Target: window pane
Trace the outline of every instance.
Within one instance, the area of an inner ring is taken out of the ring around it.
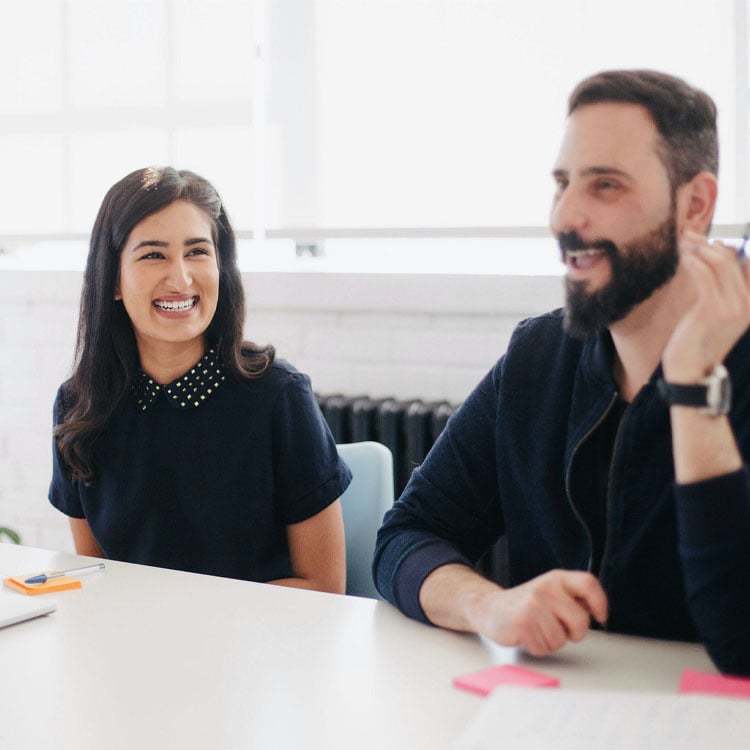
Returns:
[[[0,4],[0,69],[3,73],[0,88],[0,113],[24,113],[54,110],[62,105],[62,45],[61,4],[56,0],[42,0],[38,2],[24,3],[6,1]]]
[[[207,128],[203,129],[177,130],[174,140],[174,164],[179,168],[192,170],[212,182],[221,195],[232,223],[235,229],[251,229],[253,220],[253,180],[251,148],[252,131],[248,128]]]
[[[733,4],[706,0],[636,1],[624,4],[616,0],[569,0],[565,2],[500,3],[495,0],[321,0],[314,2],[314,50],[298,44],[297,55],[312,55],[307,67],[300,61],[296,67],[311,76],[283,77],[271,70],[273,99],[285,97],[290,105],[273,109],[282,138],[282,164],[313,136],[316,158],[310,162],[315,184],[302,205],[299,192],[286,189],[291,177],[283,173],[282,205],[273,212],[286,227],[315,223],[324,227],[545,225],[552,191],[550,172],[562,134],[567,93],[585,75],[610,67],[652,67],[682,75],[714,96],[721,110],[722,198],[716,221],[730,221],[734,202],[734,89]],[[310,0],[274,0],[274,24],[292,16],[276,9],[296,7],[303,18]],[[271,39],[283,38],[284,28],[275,28]],[[298,37],[297,27],[287,33]]]
[[[734,157],[736,134],[736,84],[734,32],[734,3],[709,0],[683,0],[659,3],[652,0],[631,0],[626,4],[597,0],[587,0],[583,29],[587,44],[587,70],[621,67],[650,67],[675,74],[707,92],[717,104],[721,161],[719,200],[715,217],[715,223],[732,223],[741,219],[735,215],[736,161]],[[616,34],[606,32],[616,28]]]
[[[251,42],[251,3],[246,0],[181,0],[172,4],[175,58],[174,69],[176,98],[183,102],[249,100],[251,95],[253,50]]]
[[[576,49],[566,32],[575,3],[545,4],[545,24],[536,24],[536,13],[511,3],[475,2],[343,2],[325,1],[319,3],[317,52],[319,149],[322,156],[320,175],[320,221],[323,226],[459,226],[542,223],[546,212],[548,177],[556,143],[547,136],[550,122],[560,123],[563,107],[565,66],[558,63]],[[527,33],[533,19],[535,34]]]
[[[168,162],[168,137],[164,131],[132,131],[100,132],[79,134],[71,137],[70,161],[71,230],[75,232],[90,232],[101,202],[107,190],[117,181],[133,170],[152,165],[162,165]]]
[[[0,182],[0,233],[59,233],[65,231],[63,153],[63,139],[59,136],[7,136],[0,139],[0,162],[3,166],[3,178]]]
[[[88,231],[105,189],[131,169],[155,162],[198,170],[217,183],[237,229],[315,227],[409,227],[546,225],[552,187],[549,175],[563,131],[566,94],[586,74],[610,67],[654,67],[676,73],[708,91],[718,103],[722,161],[716,224],[747,221],[748,148],[737,150],[736,139],[747,139],[747,91],[737,91],[734,11],[743,3],[708,0],[577,0],[513,3],[490,0],[117,0],[38,0],[28,3],[0,1],[0,130],[0,152],[5,178],[0,209],[0,233]],[[265,39],[263,59],[269,75],[260,165],[253,162],[252,79],[258,72],[253,38]],[[266,34],[252,26],[262,5],[270,22]],[[26,208],[32,184],[36,193],[36,209]]]
[[[78,108],[96,108],[137,104],[164,104],[166,100],[166,44],[165,5],[161,0],[121,0],[117,2],[103,2],[99,0],[76,0],[68,3],[71,47],[71,88],[73,105]]]

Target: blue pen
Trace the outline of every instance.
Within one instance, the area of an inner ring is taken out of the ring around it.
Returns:
[[[80,575],[100,571],[105,569],[105,563],[99,563],[94,565],[73,569],[63,571],[44,573],[33,576],[24,580],[25,584],[33,584],[44,583],[48,580],[58,577]]]
[[[738,258],[745,258],[745,248],[749,238],[750,238],[750,222],[748,222],[745,227],[744,234],[742,238],[742,243],[738,250]]]

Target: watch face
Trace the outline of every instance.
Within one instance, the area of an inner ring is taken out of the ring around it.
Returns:
[[[707,379],[707,404],[705,409],[706,413],[717,415],[724,415],[729,412],[731,405],[731,383],[726,368],[722,365],[718,365],[713,370]]]

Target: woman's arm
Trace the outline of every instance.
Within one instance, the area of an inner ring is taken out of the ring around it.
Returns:
[[[94,536],[86,519],[70,517],[69,520],[76,552],[81,555],[96,557],[105,558],[106,556],[98,542]]]
[[[346,589],[346,558],[344,529],[340,501],[336,500],[317,514],[301,522],[287,526],[287,535],[291,561],[295,577],[273,580],[273,584],[344,594]]]

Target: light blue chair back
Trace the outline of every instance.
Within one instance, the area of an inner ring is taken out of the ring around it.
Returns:
[[[352,471],[352,481],[341,497],[346,543],[347,581],[346,594],[381,599],[372,580],[371,568],[376,535],[385,514],[394,502],[393,459],[390,450],[378,442],[362,442],[337,445],[338,453]]]

